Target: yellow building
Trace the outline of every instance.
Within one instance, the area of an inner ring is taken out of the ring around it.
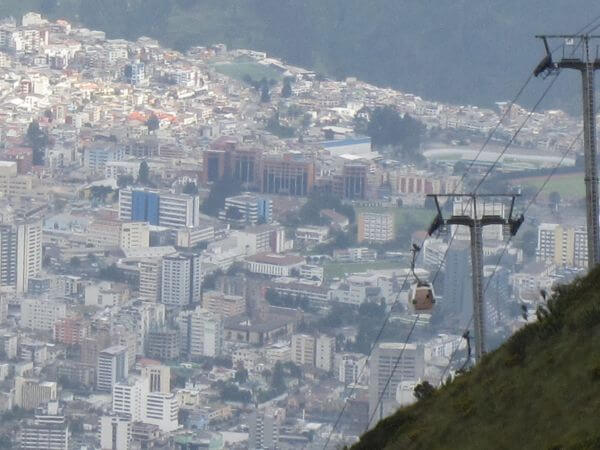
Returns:
[[[538,229],[537,257],[538,261],[555,264],[559,266],[581,267],[581,269],[588,266],[587,233],[585,227],[573,227],[554,224],[542,223]]]

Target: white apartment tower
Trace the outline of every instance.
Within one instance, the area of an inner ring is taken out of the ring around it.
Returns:
[[[116,383],[127,379],[128,373],[127,346],[116,345],[105,349],[98,354],[96,373],[96,386],[98,390],[103,391],[111,392],[113,387]]]
[[[159,302],[161,298],[162,266],[162,260],[158,258],[140,260],[139,269],[140,276],[139,281],[139,289],[138,297],[142,300],[150,302]]]
[[[114,416],[102,416],[100,419],[100,446],[101,450],[129,450],[131,447],[131,421],[125,417],[121,417],[116,415]]]
[[[54,326],[57,321],[66,317],[66,304],[61,301],[35,298],[37,299],[26,299],[21,302],[21,320],[20,324],[22,327],[34,330],[53,330]]]
[[[396,395],[398,384],[403,381],[417,381],[423,378],[424,372],[424,346],[413,344],[384,342],[378,344],[374,351],[370,366],[369,393],[369,415],[374,417],[374,424],[397,408]],[[379,402],[380,396],[382,400]]]
[[[300,366],[309,366],[313,367],[315,364],[315,346],[316,340],[313,336],[305,334],[295,334],[292,336],[291,347],[291,358],[292,362]]]
[[[190,357],[205,356],[215,357],[220,355],[222,351],[224,335],[224,328],[222,316],[213,313],[201,307],[197,307],[194,311],[182,311],[177,320],[179,325],[181,336],[182,352],[188,352]]]
[[[320,335],[316,340],[315,364],[316,368],[329,372],[333,372],[333,364],[335,352],[335,337],[328,336],[324,335]]]
[[[5,224],[0,226],[0,286],[14,287],[17,293],[23,293],[27,292],[29,279],[39,275],[41,271],[42,261],[42,222],[38,219],[23,221],[19,221],[12,225]]]
[[[361,213],[358,217],[358,233],[357,238],[358,242],[368,242],[381,243],[390,241],[394,239],[394,214],[388,214],[366,213]]]
[[[195,303],[199,303],[201,298],[201,285],[202,281],[201,260],[200,255],[185,254],[167,255],[162,259],[161,274],[161,302],[167,306],[180,307]]]
[[[26,450],[68,450],[70,433],[65,417],[60,411],[58,406],[58,402],[50,402],[46,408],[37,410],[34,419],[25,423],[20,430],[20,448]]]

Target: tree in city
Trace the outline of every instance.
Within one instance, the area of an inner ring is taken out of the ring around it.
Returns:
[[[91,186],[90,191],[91,199],[97,202],[104,203],[109,195],[113,192],[112,188],[109,186]]]
[[[238,181],[228,177],[222,178],[222,180],[215,182],[212,186],[208,196],[204,201],[201,208],[202,212],[208,215],[214,216],[218,215],[219,211],[224,207],[226,197],[237,195],[241,192],[241,185]]]
[[[123,189],[129,186],[134,184],[135,180],[133,176],[134,175],[127,174],[123,174],[125,175],[119,175],[117,178],[117,186],[121,189]]]
[[[152,113],[146,122],[146,126],[148,127],[149,132],[152,132],[159,129],[160,125],[160,122],[158,117],[153,113]]]
[[[45,151],[49,144],[49,139],[47,133],[41,129],[37,121],[32,121],[28,127],[26,135],[26,141],[33,151],[33,165],[43,166],[45,161]]]
[[[421,159],[420,146],[425,133],[425,125],[407,114],[403,116],[393,107],[387,106],[385,107],[379,107],[369,112],[359,111],[355,119],[355,129],[364,130],[367,135],[371,137],[372,144],[376,147],[381,147],[390,146],[394,148],[397,155],[411,161],[415,161]],[[365,131],[364,126],[364,120],[368,120]]]
[[[79,257],[75,256],[74,256],[70,259],[69,263],[71,267],[76,268],[80,267],[81,265],[81,260]]]
[[[236,382],[241,384],[245,383],[248,379],[248,370],[242,367],[237,370],[236,371],[234,378]]]
[[[291,86],[292,80],[290,77],[286,77],[283,81],[283,85],[281,93],[282,98],[287,98],[291,97],[292,93],[292,88]]]
[[[435,391],[435,387],[427,381],[423,381],[422,383],[416,385],[414,389],[414,394],[415,398],[419,401],[424,400],[429,398],[433,395]]]
[[[184,186],[182,191],[184,194],[193,195],[197,195],[198,193],[198,188],[196,183],[189,181],[191,182],[186,182]]]
[[[145,185],[149,184],[150,178],[150,173],[148,164],[145,160],[140,163],[138,174],[138,183]]]

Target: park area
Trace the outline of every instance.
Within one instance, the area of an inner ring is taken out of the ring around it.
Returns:
[[[268,80],[272,79],[278,81],[282,80],[282,72],[270,66],[251,61],[243,60],[239,61],[227,62],[215,64],[215,68],[218,72],[241,81],[248,77],[254,80],[258,81],[264,78]]]
[[[544,188],[540,195],[545,198],[552,192],[558,192],[563,199],[570,200],[575,200],[585,198],[584,173],[571,173],[552,176]],[[542,187],[548,176],[535,176],[513,179],[510,183],[515,186],[520,186],[524,188],[529,185],[537,190]]]

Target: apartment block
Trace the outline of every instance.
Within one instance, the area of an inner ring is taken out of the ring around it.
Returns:
[[[558,266],[565,266],[581,268],[587,267],[588,263],[587,234],[586,227],[573,227],[556,224],[542,223],[538,228],[538,240],[536,253],[538,261],[554,264]]]
[[[394,218],[393,214],[360,213],[358,217],[358,234],[357,238],[358,242],[384,243],[394,239]]]

